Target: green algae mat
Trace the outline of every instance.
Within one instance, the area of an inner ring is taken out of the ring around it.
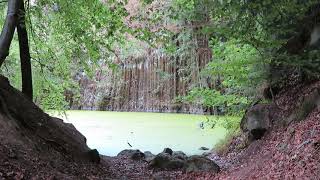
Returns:
[[[198,149],[201,147],[206,147],[211,149],[214,145],[224,138],[227,132],[223,127],[212,127],[204,122],[208,119],[203,115],[180,114],[168,113],[154,113],[132,112],[119,112],[97,111],[67,111],[66,113],[67,117],[63,116],[58,116],[66,122],[71,123],[84,135],[86,136],[89,147],[97,149],[101,154],[109,156],[116,156],[122,149],[139,149],[142,151],[150,151],[155,154],[161,152],[164,148],[169,147],[175,151],[182,151],[189,155],[201,154],[206,152]],[[217,118],[213,116],[209,116],[210,119]]]

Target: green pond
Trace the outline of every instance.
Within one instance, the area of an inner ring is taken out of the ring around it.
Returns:
[[[198,149],[201,147],[207,147],[211,149],[216,143],[223,139],[226,134],[226,130],[221,127],[214,127],[216,128],[207,127],[201,128],[200,123],[206,121],[205,116],[201,115],[162,113],[146,113],[134,112],[82,111],[67,111],[66,116],[58,116],[66,122],[71,123],[87,138],[87,143],[90,148],[97,149],[101,154],[109,156],[116,156],[121,150],[128,149],[138,149],[142,151],[150,151],[155,154],[161,152],[164,148],[169,147],[175,151],[182,151],[189,155],[201,154],[206,152]]]

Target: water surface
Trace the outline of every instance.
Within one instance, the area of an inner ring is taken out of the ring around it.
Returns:
[[[101,154],[109,156],[116,156],[122,149],[139,149],[142,151],[150,151],[155,154],[161,152],[164,148],[169,147],[176,151],[180,150],[184,152],[188,155],[202,154],[204,151],[199,150],[200,147],[206,147],[211,148],[220,140],[225,136],[226,132],[225,128],[217,127],[213,129],[209,127],[202,129],[200,126],[201,122],[205,122],[206,120],[205,116],[201,115],[180,114],[158,113],[123,112],[91,111],[66,111],[67,117],[61,117],[66,122],[72,123],[87,139],[87,143],[90,148],[97,149]]]

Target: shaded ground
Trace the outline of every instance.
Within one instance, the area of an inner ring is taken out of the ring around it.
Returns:
[[[271,132],[262,139],[253,143],[245,150],[236,156],[232,156],[232,154],[228,154],[226,158],[234,159],[235,164],[217,176],[218,179],[320,179],[320,151],[319,147],[320,127],[320,123],[319,110],[316,110],[309,116],[307,120],[299,123],[290,125],[287,129],[282,129],[280,128]]]
[[[22,95],[7,84],[6,80],[1,77],[0,82],[0,134],[0,180],[5,179],[123,179],[237,179],[320,179],[320,109],[314,109],[304,121],[291,123],[288,127],[277,125],[260,140],[254,142],[244,149],[234,148],[241,142],[241,138],[234,138],[228,151],[219,156],[212,154],[208,157],[215,160],[222,169],[221,173],[186,173],[179,171],[153,171],[147,168],[147,163],[143,161],[134,161],[121,157],[101,157],[100,164],[94,153],[86,146],[84,137],[76,131],[72,125],[63,123],[57,119],[51,118],[25,99]],[[304,96],[310,93],[316,87],[320,87],[318,82],[311,85],[306,85],[289,89],[280,94],[276,102],[282,110],[281,114],[284,118],[293,111],[301,102]]]

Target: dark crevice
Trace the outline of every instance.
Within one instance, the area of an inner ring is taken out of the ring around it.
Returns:
[[[251,130],[250,134],[251,140],[258,140],[262,138],[267,130],[263,128],[257,128],[259,129],[255,129]]]

